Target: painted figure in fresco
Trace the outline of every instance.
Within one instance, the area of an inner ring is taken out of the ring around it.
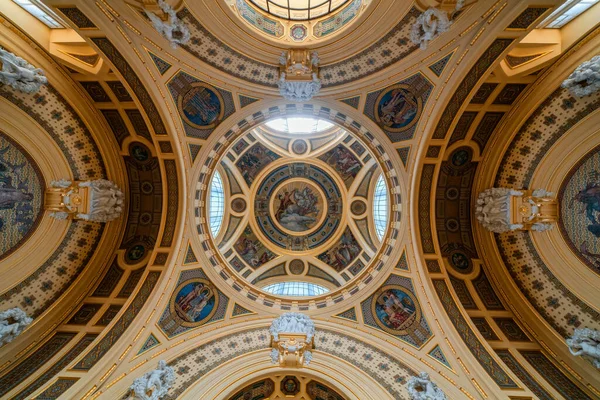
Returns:
[[[361,163],[348,149],[341,145],[339,145],[324,155],[324,158],[320,157],[339,172],[344,181],[355,178],[361,168]]]
[[[10,149],[9,145],[0,151],[0,210],[8,210],[16,207],[20,211],[26,211],[31,208],[31,213],[23,212],[17,212],[16,223],[28,222],[22,219],[28,219],[33,210],[29,204],[33,199],[33,194],[27,192],[27,187],[26,182],[21,182],[16,188],[13,183],[13,177],[18,175],[26,163],[15,165],[3,159],[3,155]],[[0,218],[0,230],[5,222]]]
[[[295,232],[301,232],[310,229],[310,225],[316,221],[315,216],[319,211],[317,206],[318,198],[309,187],[305,187],[301,190],[296,188],[290,192],[286,191],[278,196],[280,203],[276,213],[275,217],[281,224],[285,228]]]
[[[259,144],[252,147],[237,161],[236,165],[240,171],[245,181],[250,185],[254,180],[257,174],[268,164],[278,158],[276,154]]]
[[[242,236],[238,240],[234,246],[242,258],[252,267],[256,268],[271,260],[275,255],[263,246],[254,235],[251,229],[247,227]]]
[[[589,182],[586,187],[579,192],[573,199],[572,201],[577,201],[585,206],[585,213],[586,217],[589,222],[588,229],[594,236],[600,238],[600,182]]]
[[[193,288],[188,293],[176,298],[176,305],[175,309],[181,318],[189,322],[194,322],[198,320],[202,312],[212,299],[213,295],[211,288],[201,283],[193,283]],[[183,292],[186,288],[184,286]]]
[[[416,311],[413,301],[399,290],[390,289],[383,292],[377,300],[376,311],[378,317],[388,328],[399,330]]]
[[[379,108],[379,112],[380,118],[384,126],[392,128],[400,128],[406,126],[415,118],[419,106],[413,96],[409,95],[406,90],[400,89],[396,89],[391,92],[391,97],[383,101]]]
[[[337,271],[340,271],[347,267],[358,255],[360,253],[361,249],[350,231],[346,230],[340,239],[339,245],[319,256],[318,258],[332,267]]]
[[[220,110],[220,103],[216,95],[209,90],[203,87],[195,87],[186,94],[183,101],[184,106],[183,111],[190,120],[200,126],[212,124],[218,117]]]

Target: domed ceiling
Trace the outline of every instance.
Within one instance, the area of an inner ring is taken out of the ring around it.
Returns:
[[[108,0],[68,3],[62,0],[34,0],[23,7],[36,7],[65,28],[52,29],[13,1],[0,2],[0,45],[46,71],[50,83],[33,95],[18,93],[1,83],[0,184],[1,312],[18,306],[35,320],[16,339],[0,348],[0,398],[118,399],[130,396],[132,382],[156,370],[157,364],[174,368],[166,399],[324,398],[357,400],[410,399],[408,382],[424,371],[449,399],[592,399],[600,396],[600,376],[588,358],[572,355],[565,340],[578,328],[600,329],[598,242],[599,93],[578,98],[560,84],[579,64],[595,55],[600,44],[599,3],[570,23],[550,30],[569,9],[552,0],[401,1],[391,0],[246,0],[202,1]],[[476,195],[492,186],[524,190],[542,188],[556,194],[560,207],[558,222],[552,231],[489,233],[475,218]],[[108,223],[54,220],[44,212],[44,190],[53,179],[109,178],[123,188],[127,210],[121,218]],[[290,369],[272,356],[271,322],[285,312],[302,313],[316,324],[310,364]],[[306,103],[283,100],[277,86],[281,51],[318,51],[321,90]],[[189,41],[169,42],[169,24],[180,24],[189,30]],[[432,15],[448,20],[448,27],[426,25]],[[433,36],[412,37],[429,30]]]
[[[354,278],[376,257],[387,226],[388,216],[388,196],[381,168],[376,159],[361,139],[341,128],[324,120],[307,117],[290,117],[276,119],[259,126],[241,137],[224,152],[217,170],[225,189],[223,199],[226,210],[223,223],[214,239],[221,254],[235,273],[250,283],[260,286],[291,280],[313,282],[332,290],[343,286]],[[218,200],[212,196],[207,211],[213,218]],[[375,198],[380,214],[373,214]],[[211,230],[215,231],[215,222],[211,222]]]

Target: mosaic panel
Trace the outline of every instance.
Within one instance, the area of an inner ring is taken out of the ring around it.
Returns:
[[[107,81],[106,83],[109,87],[119,102],[129,102],[133,101],[126,87],[119,81]]]
[[[66,16],[70,20],[80,29],[97,29],[96,27],[90,19],[76,7],[58,7],[58,10]]]
[[[280,264],[276,266],[271,268],[262,274],[252,281],[252,284],[255,284],[263,280],[273,277],[279,276],[283,276],[287,275],[287,273],[285,269],[285,264]]]
[[[319,400],[323,399],[330,400],[345,400],[345,398],[340,395],[333,389],[325,385],[320,383],[313,380],[307,384],[307,394],[310,396],[311,400]]]
[[[28,357],[21,362],[0,378],[0,396],[4,396],[24,380],[30,376],[64,348],[76,335],[75,333],[57,332],[47,341]]]
[[[334,315],[337,317],[348,319],[353,321],[357,321],[357,317],[355,308],[353,307],[339,314]]]
[[[71,318],[66,324],[73,325],[85,325],[92,320],[98,311],[102,306],[102,304],[83,304]]]
[[[432,280],[437,293],[447,314],[461,337],[475,358],[476,358],[483,368],[498,385],[502,388],[518,388],[516,384],[500,366],[481,343],[470,327],[452,298],[448,286],[444,280]]]
[[[408,278],[391,275],[377,292],[361,303],[362,312],[365,324],[390,334],[418,348],[424,344],[432,335],[415,293],[412,281]]]
[[[484,317],[472,317],[471,319],[473,323],[477,328],[485,340],[500,340],[492,328]]]
[[[454,52],[452,52],[436,62],[430,65],[429,68],[435,75],[439,77],[443,72],[447,64],[451,58],[453,56]]]
[[[405,168],[407,166],[410,149],[410,147],[402,147],[397,149],[397,152]]]
[[[497,59],[512,43],[514,39],[496,39],[485,51],[475,64],[469,71],[466,76],[460,84],[447,105],[438,123],[433,135],[433,139],[442,139],[446,137],[453,121],[459,110],[479,80],[484,75],[491,65],[495,63]]]
[[[592,398],[585,393],[574,383],[540,351],[531,351],[521,350],[520,353],[540,375],[546,379],[559,393],[567,399],[592,400]]]
[[[512,105],[523,91],[527,88],[527,84],[510,83],[505,85],[495,99],[494,98],[493,104],[508,105]]]
[[[137,354],[141,354],[155,347],[160,344],[160,341],[153,335],[155,334],[150,334],[140,349]]]
[[[479,88],[475,94],[470,101],[471,104],[484,104],[498,85],[498,83],[492,83],[484,82]]]
[[[122,306],[123,305],[110,305],[108,308],[102,315],[95,325],[98,326],[108,326],[117,315],[120,310],[121,310]]]
[[[234,306],[232,313],[232,317],[234,317],[249,314],[253,314],[253,312],[243,307],[236,303]]]
[[[260,99],[247,96],[243,95],[239,95],[240,106],[243,108],[249,105],[258,101],[260,101]]]
[[[110,98],[104,89],[99,82],[95,81],[80,81],[81,86],[82,86],[92,99],[93,101],[98,102],[111,102]]]
[[[525,56],[515,56],[508,54],[505,59],[506,64],[512,69],[514,69],[522,65],[526,64],[543,56],[549,53],[539,53],[531,55]]]
[[[201,269],[186,270],[180,274],[176,289],[172,294],[167,308],[163,313],[159,320],[158,324],[168,337],[173,337],[195,328],[199,327],[205,324],[224,319],[229,299],[212,284]]]
[[[15,400],[23,400],[29,397],[34,392],[45,384],[74,360],[92,343],[97,336],[96,334],[87,334],[77,343],[62,357],[38,378],[28,385],[26,389],[22,391],[16,396],[11,399]],[[68,389],[69,385],[64,385],[60,388],[64,390]],[[57,386],[53,391],[58,392],[59,390]],[[38,400],[41,397],[37,397]]]
[[[501,318],[497,317],[492,319],[498,326],[507,338],[508,340],[513,341],[520,341],[529,342],[531,341],[527,335],[512,318]]]
[[[44,178],[38,166],[25,150],[5,134],[0,131],[0,260],[6,257],[17,249],[31,236],[44,214],[42,208],[45,186]]]
[[[316,278],[323,279],[333,284],[339,288],[340,284],[337,280],[327,273],[320,268],[315,266],[311,264],[309,264],[308,273],[307,271],[307,276],[315,277]]]
[[[457,142],[465,139],[471,126],[479,112],[465,111],[461,116],[458,121],[453,132],[451,137],[448,143],[448,147]]]
[[[512,355],[509,350],[495,350],[498,356],[527,387],[530,390],[541,400],[554,400],[554,398],[543,389],[520,363]]]
[[[188,264],[197,263],[198,261],[197,257],[196,256],[193,251],[192,246],[188,244],[188,247],[184,261],[184,264]]]
[[[185,131],[187,136],[202,139],[208,138],[214,129],[222,121],[235,112],[235,108],[231,92],[218,88],[203,82],[184,72],[180,72],[172,78],[167,85],[182,119]]]
[[[362,0],[354,0],[340,11],[328,17],[317,22],[313,29],[313,34],[318,38],[322,38],[338,31],[351,21],[358,15],[362,4]]]
[[[284,25],[276,19],[273,19],[251,7],[245,0],[237,0],[236,4],[237,10],[244,20],[255,28],[264,33],[275,38],[280,38],[284,33]]]
[[[484,304],[487,309],[492,310],[503,310],[505,309],[500,299],[496,294],[493,288],[486,275],[482,269],[478,277],[472,280],[473,286],[477,292],[481,300]]]
[[[430,212],[430,199],[434,174],[435,170],[435,165],[431,164],[424,164],[420,184],[418,205],[419,219],[419,225],[422,248],[424,253],[430,254],[435,253],[431,229]]]
[[[109,352],[112,347],[118,340],[138,314],[150,295],[160,276],[160,272],[153,271],[149,272],[135,297],[129,306],[114,325],[94,347],[91,351],[86,354],[73,368],[75,370],[81,370],[86,371],[92,368],[105,354]]]
[[[164,160],[164,168],[167,182],[167,204],[166,217],[163,230],[163,234],[160,245],[162,247],[170,247],[173,241],[177,220],[179,197],[179,186],[176,162],[173,160]]]
[[[240,157],[236,163],[236,166],[242,175],[248,186],[250,186],[258,174],[269,164],[273,161],[279,159],[281,157],[261,144],[260,142],[254,145]]]
[[[196,158],[200,151],[202,146],[201,145],[193,144],[188,144],[189,152],[190,152],[191,162],[194,163],[196,159]]]
[[[265,247],[252,230],[250,226],[248,225],[238,239],[234,245],[234,248],[249,266],[255,269],[275,258],[277,255]]]
[[[526,9],[516,18],[511,23],[507,28],[510,29],[515,29],[524,30],[530,27],[549,7],[531,7]]]
[[[110,265],[103,278],[91,296],[96,297],[109,297],[112,292],[120,280],[121,276],[124,274],[124,270],[119,267],[115,258],[112,264]]]
[[[494,132],[496,128],[502,119],[505,113],[503,112],[486,112],[480,122],[475,131],[473,135],[473,139],[480,147],[482,154],[485,149],[487,142]]]
[[[274,391],[275,387],[274,381],[268,378],[263,380],[253,383],[243,388],[228,399],[231,400],[245,400],[249,399],[256,400],[266,399],[271,396]]]
[[[339,243],[325,252],[318,255],[317,258],[330,266],[338,272],[342,271],[356,259],[362,250],[362,248],[354,236],[351,230],[347,227],[339,240]]]
[[[572,251],[576,254],[578,258],[595,272],[600,274],[600,196],[598,192],[600,187],[600,145],[583,157],[569,172],[562,182],[558,195],[560,207],[560,214],[559,225],[561,233]]]
[[[342,102],[356,109],[358,109],[358,108],[360,101],[360,96],[357,96],[349,98],[340,100]]]
[[[419,73],[388,87],[368,94],[365,102],[364,113],[382,128],[388,137],[393,143],[404,140],[408,140],[412,138],[423,109],[433,87],[430,82]]]
[[[121,146],[125,138],[126,138],[130,135],[127,127],[123,118],[118,110],[107,109],[105,110],[100,110],[100,111],[106,120],[112,132],[120,146]]]
[[[159,72],[163,75],[171,68],[171,64],[160,58],[154,54],[150,52],[149,53],[149,54],[154,64]]]
[[[340,176],[348,189],[351,186],[356,176],[362,168],[362,163],[357,158],[352,151],[351,151],[340,143],[339,145],[320,156],[318,158],[330,165]]]
[[[79,380],[79,378],[59,378],[57,381],[35,398],[35,400],[54,400],[58,398]]]
[[[395,268],[404,271],[410,271],[405,251],[403,251],[402,255],[399,260]]]
[[[469,291],[465,281],[454,277],[450,274],[449,279],[455,292],[457,297],[461,303],[462,307],[466,309],[472,309],[476,310],[478,308],[474,300]]]
[[[450,369],[451,367],[447,359],[439,345],[437,345],[427,354]]]

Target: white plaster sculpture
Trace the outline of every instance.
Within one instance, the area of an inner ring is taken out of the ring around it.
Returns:
[[[600,54],[591,59],[580,64],[562,84],[561,87],[568,89],[575,97],[582,97],[590,95],[600,90]]]
[[[281,76],[278,82],[278,87],[281,95],[288,101],[301,102],[305,102],[310,100],[321,90],[321,82],[316,73],[312,73],[312,80],[308,81],[302,80],[286,80],[286,74],[281,72]]]
[[[146,14],[151,21],[154,27],[162,36],[168,40],[172,48],[176,49],[179,44],[186,44],[190,39],[191,35],[188,27],[177,17],[176,12],[173,8],[162,0],[158,0],[158,5],[165,14],[169,17],[167,22],[163,21],[159,16],[147,10],[144,10]]]
[[[124,195],[117,185],[109,180],[101,179],[92,181],[74,182],[62,179],[62,180],[51,182],[51,188],[61,189],[59,190],[47,190],[47,201],[52,198],[51,194],[59,194],[60,200],[54,201],[59,203],[49,207],[53,211],[50,215],[57,219],[67,219],[72,215],[79,219],[100,222],[107,222],[115,219],[119,217],[123,210]],[[87,195],[88,201],[87,205],[82,205],[82,192],[87,190]],[[85,207],[86,211],[81,213],[82,207]]]
[[[272,346],[271,357],[272,363],[290,367],[299,367],[309,364],[313,357],[311,350],[315,332],[315,327],[313,322],[308,316],[298,313],[286,313],[274,320],[270,328],[270,332],[272,336]]]
[[[0,61],[2,64],[2,69],[0,72],[0,82],[24,93],[35,93],[39,91],[42,85],[48,83],[44,73],[41,69],[35,67],[22,58],[4,49],[0,48]]]
[[[476,207],[475,213],[478,220],[485,228],[493,232],[500,233],[522,228],[523,224],[517,224],[511,223],[510,213],[511,199],[512,196],[522,196],[523,192],[518,191],[506,188],[490,188],[479,194]]]
[[[315,332],[315,327],[314,323],[309,316],[300,313],[291,312],[283,314],[272,322],[270,329],[270,332],[274,339],[278,342],[280,333],[302,334],[306,335],[306,341],[309,342],[314,338]]]
[[[411,40],[414,44],[418,44],[422,50],[426,49],[429,42],[442,33],[448,31],[452,23],[452,16],[463,7],[464,0],[458,0],[451,16],[450,17],[446,11],[435,8],[430,8],[421,14],[413,25],[411,32]]]
[[[487,229],[496,233],[501,233],[520,229],[541,232],[552,229],[558,218],[558,202],[553,198],[554,193],[541,189],[530,191],[519,191],[507,188],[490,188],[479,194],[475,210],[475,214],[479,222]]]
[[[11,342],[34,320],[28,316],[24,311],[17,307],[0,312],[0,346]]]
[[[571,353],[576,356],[582,356],[589,357],[595,367],[600,369],[600,331],[587,328],[575,329],[572,337],[566,340],[568,346]]]
[[[447,398],[442,390],[438,388],[436,384],[431,381],[429,374],[425,372],[421,372],[418,376],[410,378],[406,385],[408,392],[411,397],[411,400],[447,400]]]
[[[158,400],[166,396],[168,391],[175,381],[175,373],[173,368],[168,366],[164,360],[160,360],[158,364],[158,368],[145,374],[141,377],[136,379],[130,387],[132,394],[132,398],[136,400]]]

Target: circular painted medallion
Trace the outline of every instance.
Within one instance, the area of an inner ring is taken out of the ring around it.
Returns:
[[[327,171],[316,165],[295,162],[278,166],[269,172],[257,187],[255,196],[254,209],[256,221],[261,232],[269,241],[281,248],[296,251],[303,251],[318,247],[326,242],[334,234],[341,223],[343,206],[341,192],[337,184]]]
[[[169,304],[171,315],[173,315],[179,324],[186,327],[195,327],[201,325],[209,320],[217,310],[219,298],[215,288],[208,280],[198,278],[185,281],[180,284],[176,289],[170,300]]]
[[[371,308],[376,324],[389,333],[396,335],[404,335],[409,334],[418,326],[421,319],[422,312],[415,295],[402,286],[396,285],[387,285],[380,288],[373,297]]]
[[[291,274],[296,275],[300,275],[304,272],[305,266],[304,262],[302,260],[298,259],[293,259],[289,264],[289,269]]]
[[[307,36],[307,31],[308,33],[306,26],[301,24],[295,24],[297,25],[293,25],[290,29],[290,35],[293,40],[298,41],[303,41]]]
[[[470,257],[469,257],[463,252],[459,250],[455,250],[448,255],[448,261],[451,266],[456,270],[462,273],[470,273],[473,269]]]
[[[308,146],[305,140],[297,140],[292,143],[292,147],[291,147],[294,154],[300,155],[304,154],[308,150]]]
[[[560,217],[559,221],[560,231],[571,249],[581,261],[600,275],[600,147],[596,147],[574,166],[562,183],[558,197],[560,208]]]
[[[189,90],[178,97],[178,109],[184,120],[191,126],[200,129],[209,129],[213,128],[222,120],[224,112],[224,107],[223,100],[220,93],[216,89],[209,85],[197,82],[190,85]]]
[[[414,93],[413,89],[409,85],[399,84],[391,87],[383,91],[376,100],[374,114],[378,123],[386,130],[392,132],[399,132],[404,131],[412,127],[417,122],[422,110],[422,99]]]
[[[271,199],[271,215],[277,225],[283,230],[293,235],[304,234],[314,230],[322,221],[327,208],[322,191],[316,187],[313,183],[308,180],[302,179],[295,179],[285,182],[276,189],[275,194]]]
[[[39,223],[43,214],[42,208],[45,183],[39,168],[26,151],[4,134],[0,133],[0,260],[13,252],[28,239]]]
[[[242,198],[234,198],[231,203],[231,207],[234,212],[240,213],[246,210],[246,201]]]
[[[360,200],[356,200],[352,202],[351,207],[351,211],[353,215],[359,216],[365,213],[367,208],[366,204],[362,201]]]

